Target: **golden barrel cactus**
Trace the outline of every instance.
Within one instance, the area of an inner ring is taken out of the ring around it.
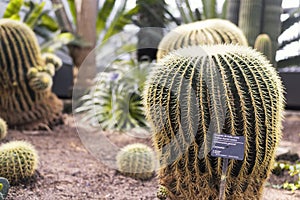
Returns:
[[[219,19],[210,19],[182,25],[177,27],[170,32],[166,35],[164,37],[159,44],[158,48],[157,57],[158,60],[165,56],[171,51],[184,47],[196,45],[200,45],[221,44],[225,43],[228,44],[237,44],[247,46],[248,44],[247,40],[242,31],[234,24],[227,20]]]
[[[266,58],[252,48],[229,44],[231,45],[194,46],[183,48],[172,52],[163,58],[153,70],[148,78],[144,93],[144,102],[147,118],[153,130],[153,142],[159,158],[160,164],[159,174],[160,184],[167,189],[170,199],[218,199],[222,170],[223,158],[211,156],[212,140],[213,134],[219,133],[237,136],[245,136],[244,160],[229,160],[225,190],[226,199],[260,199],[264,183],[272,168],[276,148],[281,136],[281,124],[284,101],[282,83],[277,73]]]
[[[33,176],[38,166],[38,154],[35,148],[29,142],[23,141],[11,141],[0,146],[0,176],[8,179],[12,184],[16,184],[20,182]]]
[[[48,67],[44,59],[42,58],[36,37],[31,29],[21,22],[8,19],[0,19],[0,83],[0,116],[7,122],[9,126],[14,127],[28,129],[34,129],[39,128],[40,125],[45,126],[53,125],[61,122],[62,102],[51,92],[52,78],[51,80],[53,74],[46,75],[49,71]]]

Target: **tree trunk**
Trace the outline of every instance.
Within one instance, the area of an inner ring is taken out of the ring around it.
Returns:
[[[81,83],[78,83],[80,86],[85,87],[89,85],[94,77],[96,73],[96,56],[94,50],[96,43],[97,38],[96,27],[96,23],[98,8],[98,0],[75,0],[76,8],[76,18],[77,16],[76,27],[77,27],[76,34],[90,45],[83,47],[78,47],[76,46],[72,47],[70,53],[76,67],[79,68],[84,66],[84,70],[82,71],[79,70],[79,77],[76,79]]]

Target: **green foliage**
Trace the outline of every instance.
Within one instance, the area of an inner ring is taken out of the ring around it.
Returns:
[[[8,4],[3,16],[3,18],[7,18],[16,20],[21,21],[28,25],[37,35],[41,36],[44,40],[41,45],[42,47],[42,52],[53,52],[61,48],[66,45],[71,43],[75,43],[78,45],[84,45],[77,37],[70,33],[62,33],[58,23],[49,13],[59,8],[59,6],[55,6],[50,9],[45,9],[44,7],[46,2],[44,0],[40,3],[35,3],[34,1],[12,0]],[[24,15],[23,19],[20,17],[22,12]]]
[[[153,177],[155,168],[155,156],[153,151],[151,148],[144,144],[138,143],[134,144],[131,144],[124,147],[118,152],[116,159],[118,170],[121,174],[137,179],[143,180],[147,180]]]
[[[6,137],[7,133],[7,125],[6,121],[4,121],[1,117],[0,120],[0,140],[4,139]]]
[[[3,198],[1,199],[5,199],[8,193],[10,186],[9,182],[6,178],[2,177],[0,177],[0,199]]]
[[[5,177],[11,184],[16,184],[23,180],[31,177],[34,173],[37,168],[38,164],[38,157],[37,152],[33,146],[29,143],[24,141],[13,141],[0,145],[0,176]]]
[[[130,23],[131,23],[131,19],[133,15],[135,15],[138,11],[138,6],[135,7],[129,10],[126,10],[127,0],[123,1],[122,0],[118,6],[116,3],[116,1],[112,0],[105,0],[102,6],[99,10],[97,15],[96,26],[97,33],[98,37],[98,41],[104,42],[106,40],[113,35],[123,30],[124,26]],[[72,15],[72,21],[75,26],[76,24],[76,17],[77,19],[76,13],[75,0],[68,0],[69,9]],[[111,19],[113,20],[108,20]]]
[[[286,181],[281,185],[278,186],[281,188],[293,191],[300,189],[300,163],[291,164],[287,162],[275,162],[273,170],[273,174],[278,175],[279,175],[285,172],[286,170],[291,177],[291,179],[295,179],[294,180],[293,182]]]
[[[226,179],[226,199],[247,199],[260,198],[262,194],[263,184],[270,173],[276,150],[281,135],[282,119],[284,107],[283,87],[279,76],[266,58],[258,52],[248,47],[230,44],[211,45],[191,46],[173,51],[159,61],[158,65],[148,77],[143,96],[147,118],[153,130],[153,142],[160,161],[159,182],[167,188],[170,199],[217,199],[219,194],[219,188],[222,172],[222,158],[212,157],[210,153],[211,149],[211,138],[214,133],[220,133],[245,137],[244,159],[240,161],[234,160],[229,161]]]
[[[19,13],[23,4],[24,1],[22,0],[10,0],[4,13],[3,18],[7,18],[16,19],[16,20],[20,19],[20,17]]]
[[[116,61],[109,71],[100,73],[97,76],[95,80],[95,85],[91,88],[89,93],[81,98],[82,105],[74,111],[84,114],[82,120],[92,123],[96,121],[99,123],[102,129],[121,130],[126,130],[137,127],[145,127],[146,125],[143,108],[141,100],[141,95],[146,77],[151,67],[152,63],[137,63],[132,60],[128,61]]]

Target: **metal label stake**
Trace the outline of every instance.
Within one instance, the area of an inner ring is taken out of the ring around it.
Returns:
[[[220,185],[219,200],[224,200],[226,195],[225,196],[226,190],[226,182],[228,166],[229,159],[239,160],[243,160],[244,158],[244,146],[245,140],[244,136],[234,136],[225,134],[215,133],[213,136],[212,145],[211,156],[224,158],[223,161],[222,167],[222,171]]]

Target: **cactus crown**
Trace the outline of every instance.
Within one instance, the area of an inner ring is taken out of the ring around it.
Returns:
[[[15,184],[22,180],[23,180],[32,176],[37,168],[38,164],[38,156],[37,152],[33,146],[29,143],[24,141],[11,141],[13,142],[6,143],[0,146],[0,176],[7,178],[12,184]]]
[[[47,88],[46,86],[44,86],[45,90],[36,90],[36,84],[32,84],[32,77],[36,80],[40,73],[48,71],[44,61],[41,55],[37,40],[32,30],[25,24],[18,21],[7,19],[0,19],[0,64],[1,68],[0,75],[2,77],[0,87],[0,91],[1,95],[0,100],[0,116],[4,118],[9,125],[20,127],[25,126],[30,129],[35,127],[35,125],[40,123],[49,124],[53,123],[59,116],[62,109],[62,104],[50,90],[52,81],[48,80]],[[42,79],[37,82],[45,83],[45,79]]]
[[[5,138],[7,134],[7,126],[6,121],[4,121],[1,117],[0,119],[0,140]]]
[[[152,178],[154,173],[155,167],[155,158],[153,150],[151,148],[144,144],[138,143],[134,144],[131,144],[124,147],[123,147],[117,155],[117,162],[118,170],[123,174],[130,177],[138,179],[145,180]]]
[[[211,147],[212,133],[221,133],[245,137],[244,161],[230,160],[227,174],[226,199],[248,199],[261,195],[262,185],[271,170],[275,150],[281,135],[281,124],[283,105],[284,100],[283,95],[282,83],[276,71],[262,55],[251,48],[231,44],[229,45],[199,46],[186,47],[170,53],[161,60],[151,73],[145,86],[144,101],[147,118],[153,129],[153,142],[158,154],[161,166],[159,174],[161,184],[167,188],[171,199],[217,199],[222,167],[222,159],[213,157],[209,154]]]
[[[158,49],[157,55],[157,59],[160,59],[171,51],[184,47],[188,46],[197,45],[222,44],[224,43],[229,44],[238,44],[246,46],[248,45],[247,40],[244,35],[242,31],[234,24],[229,21],[220,19],[210,19],[191,23],[182,25],[177,27],[165,36],[160,43]]]

